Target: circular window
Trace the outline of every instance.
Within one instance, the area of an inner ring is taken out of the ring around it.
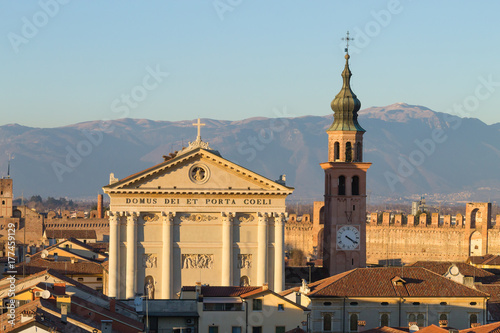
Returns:
[[[333,304],[330,302],[324,302],[323,305],[326,306],[330,306]]]
[[[190,168],[189,173],[189,177],[191,181],[197,184],[202,184],[207,182],[210,176],[210,172],[208,167],[206,165],[200,164],[195,164]]]

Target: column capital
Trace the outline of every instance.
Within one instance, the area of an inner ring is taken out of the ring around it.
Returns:
[[[136,223],[138,219],[138,214],[135,212],[128,212],[127,215],[127,222],[131,222]]]
[[[283,213],[279,213],[275,212],[276,213],[273,213],[275,221],[275,223],[283,224],[281,223],[283,223],[284,215]]]
[[[222,220],[224,223],[228,223],[231,224],[234,220],[234,218],[236,214],[231,212],[221,212]]]
[[[259,223],[267,223],[268,221],[269,215],[271,214],[265,213],[258,212],[260,213],[258,213]]]
[[[163,222],[167,223],[172,224],[175,216],[176,214],[176,212],[163,212],[165,211],[161,212],[161,215],[163,219]]]

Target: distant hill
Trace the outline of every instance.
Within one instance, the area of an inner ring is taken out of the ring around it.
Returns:
[[[478,119],[458,117],[433,111],[424,107],[398,103],[392,105],[361,110],[359,121],[367,131],[364,137],[364,161],[374,163],[368,172],[368,189],[371,202],[381,201],[388,196],[392,201],[419,197],[425,194],[429,200],[470,201],[500,200],[500,124],[487,125]],[[8,152],[15,156],[11,163],[11,175],[14,180],[15,194],[77,198],[94,197],[108,181],[110,172],[122,178],[162,161],[162,156],[179,149],[195,139],[196,133],[192,120],[175,122],[140,119],[123,119],[104,122],[94,121],[56,128],[34,128],[13,124],[0,126],[0,148],[7,154],[0,154],[0,175],[5,176],[7,171]],[[287,184],[296,187],[295,194],[289,199],[309,201],[323,199],[323,172],[318,163],[327,161],[327,135],[325,131],[333,120],[332,113],[322,117],[308,116],[293,118],[254,118],[237,121],[202,119],[207,125],[202,128],[202,138],[228,159],[274,180],[281,174],[287,174]]]

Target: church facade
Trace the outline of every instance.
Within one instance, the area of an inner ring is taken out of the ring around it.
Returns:
[[[165,157],[165,162],[120,180],[110,176],[110,184],[103,188],[110,198],[110,235],[108,296],[126,300],[142,294],[151,299],[171,299],[186,285],[194,285],[198,282],[212,286],[232,286],[263,285],[268,282],[269,287],[278,292],[284,288],[284,236],[285,198],[294,191],[281,181],[273,181],[244,168],[223,158],[205,142],[201,140],[198,121],[198,138],[174,156]]]

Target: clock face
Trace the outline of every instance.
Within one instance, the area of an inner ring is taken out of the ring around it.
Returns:
[[[337,230],[337,249],[344,250],[354,250],[359,248],[360,240],[360,233],[358,228],[353,226],[348,225],[344,225]]]

